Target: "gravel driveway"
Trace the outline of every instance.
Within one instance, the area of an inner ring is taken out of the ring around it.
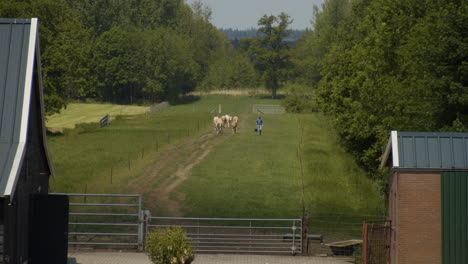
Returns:
[[[353,263],[350,258],[328,257],[314,257],[292,256],[280,256],[258,255],[242,255],[220,254],[197,254],[193,264],[349,264]],[[68,264],[152,264],[144,253],[126,252],[71,252],[69,255],[69,259]]]

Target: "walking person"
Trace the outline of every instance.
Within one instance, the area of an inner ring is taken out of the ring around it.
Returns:
[[[260,136],[262,132],[263,119],[262,119],[260,115],[256,120],[257,128],[258,135]]]

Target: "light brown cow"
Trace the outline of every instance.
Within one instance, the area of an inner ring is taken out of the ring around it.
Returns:
[[[215,129],[216,134],[218,134],[222,132],[222,129],[224,125],[224,123],[221,118],[215,116],[213,119],[213,122]]]
[[[231,120],[231,125],[233,133],[237,133],[237,129],[239,118],[236,116],[234,116]]]

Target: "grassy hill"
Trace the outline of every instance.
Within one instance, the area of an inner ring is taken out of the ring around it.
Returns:
[[[177,212],[187,216],[214,217],[265,217],[298,218],[305,211],[311,215],[311,233],[338,234],[342,237],[359,236],[363,219],[379,219],[383,210],[383,199],[374,183],[367,179],[363,171],[354,163],[353,158],[340,147],[326,117],[318,113],[304,114],[264,115],[264,134],[258,137],[254,132],[256,115],[251,113],[251,104],[279,104],[278,100],[265,99],[244,96],[210,95],[188,104],[172,106],[152,115],[124,116],[112,122],[111,126],[103,129],[93,126],[80,126],[64,135],[49,138],[58,176],[51,183],[52,191],[100,193],[118,192],[143,194],[145,207],[150,209],[154,215],[170,215]],[[214,135],[211,125],[212,116],[210,112],[220,104],[224,113],[239,115],[241,121],[238,135],[226,130],[220,135]]]

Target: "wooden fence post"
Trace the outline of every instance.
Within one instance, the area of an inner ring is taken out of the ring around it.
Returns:
[[[365,222],[363,224],[363,235],[362,252],[362,262],[363,264],[367,264],[368,263],[367,258],[368,240],[368,224],[369,223]]]

